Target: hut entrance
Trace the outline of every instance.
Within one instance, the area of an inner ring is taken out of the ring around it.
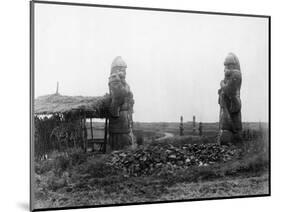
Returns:
[[[99,152],[106,153],[107,140],[108,136],[108,120],[107,118],[103,119],[89,118],[85,118],[87,119],[83,119],[84,124],[85,138],[85,143],[86,145],[85,150],[94,152],[98,151]]]
[[[108,130],[108,118],[100,118],[102,117],[97,118],[92,112],[88,112],[82,109],[78,109],[80,110],[73,110],[65,115],[73,123],[73,121],[77,123],[78,120],[79,124],[80,132],[80,137],[82,141],[82,146],[85,152],[97,152],[106,153],[107,148]]]

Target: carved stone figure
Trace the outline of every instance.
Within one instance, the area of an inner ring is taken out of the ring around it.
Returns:
[[[109,143],[112,150],[116,150],[131,147],[135,147],[136,144],[132,129],[133,122],[132,118],[133,108],[134,102],[132,93],[129,86],[126,81],[126,70],[127,66],[123,59],[119,56],[113,60],[111,67],[111,71],[109,79],[109,89],[111,100],[110,108],[109,109],[110,113],[109,122]]]
[[[241,106],[240,91],[242,80],[240,65],[239,61],[236,55],[232,53],[229,53],[226,58],[224,62],[225,69],[224,70],[225,75],[223,79],[220,84],[221,88],[218,91],[219,96],[220,114],[219,127],[220,131],[219,138],[219,142],[222,144],[228,144],[232,143],[235,144],[239,144],[241,141],[242,124],[241,119]]]

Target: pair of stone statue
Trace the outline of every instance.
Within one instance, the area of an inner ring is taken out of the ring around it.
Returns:
[[[112,149],[115,150],[131,147],[135,147],[136,144],[132,129],[133,122],[132,117],[134,101],[132,93],[129,86],[126,81],[126,71],[127,65],[119,55],[112,62],[109,80],[109,88],[111,99],[111,103],[109,109],[110,116],[109,121],[109,143]],[[241,142],[241,133],[242,129],[241,114],[241,108],[240,91],[242,79],[239,60],[235,54],[229,52],[224,62],[225,69],[224,70],[224,78],[220,84],[220,88],[218,92],[219,96],[220,113],[219,122],[219,143],[224,144],[228,144],[232,143],[237,144]]]

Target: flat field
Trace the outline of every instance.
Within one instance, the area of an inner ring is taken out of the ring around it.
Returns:
[[[261,131],[258,137],[245,140],[242,146],[219,146],[215,141],[218,127],[217,123],[203,123],[203,137],[193,133],[191,123],[185,123],[185,136],[179,136],[179,123],[135,123],[134,127],[136,136],[140,145],[136,150],[125,150],[104,154],[86,153],[78,149],[69,149],[64,152],[53,152],[46,160],[35,161],[35,208],[62,207],[134,203],[144,202],[154,202],[176,200],[188,200],[206,198],[228,197],[254,195],[269,195],[269,169],[267,125],[263,123],[244,123],[244,129],[249,129],[253,131]],[[165,136],[165,132],[172,133],[172,137],[161,139]]]

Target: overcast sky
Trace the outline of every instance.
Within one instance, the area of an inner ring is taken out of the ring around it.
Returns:
[[[218,121],[219,113],[218,96],[217,92],[220,82],[224,76],[224,59],[229,52],[235,53],[240,60],[242,75],[241,97],[242,101],[242,121],[268,121],[268,20],[263,18],[229,16],[134,10],[41,4],[36,3],[35,8],[35,97],[54,93],[56,89],[56,82],[59,81],[60,87],[59,92],[64,95],[100,96],[108,92],[108,79],[112,60],[117,56],[122,56],[128,65],[127,74],[127,80],[134,95],[135,102],[134,111],[134,121],[179,121],[182,114],[185,122],[191,120],[195,114],[197,121],[210,122]]]

